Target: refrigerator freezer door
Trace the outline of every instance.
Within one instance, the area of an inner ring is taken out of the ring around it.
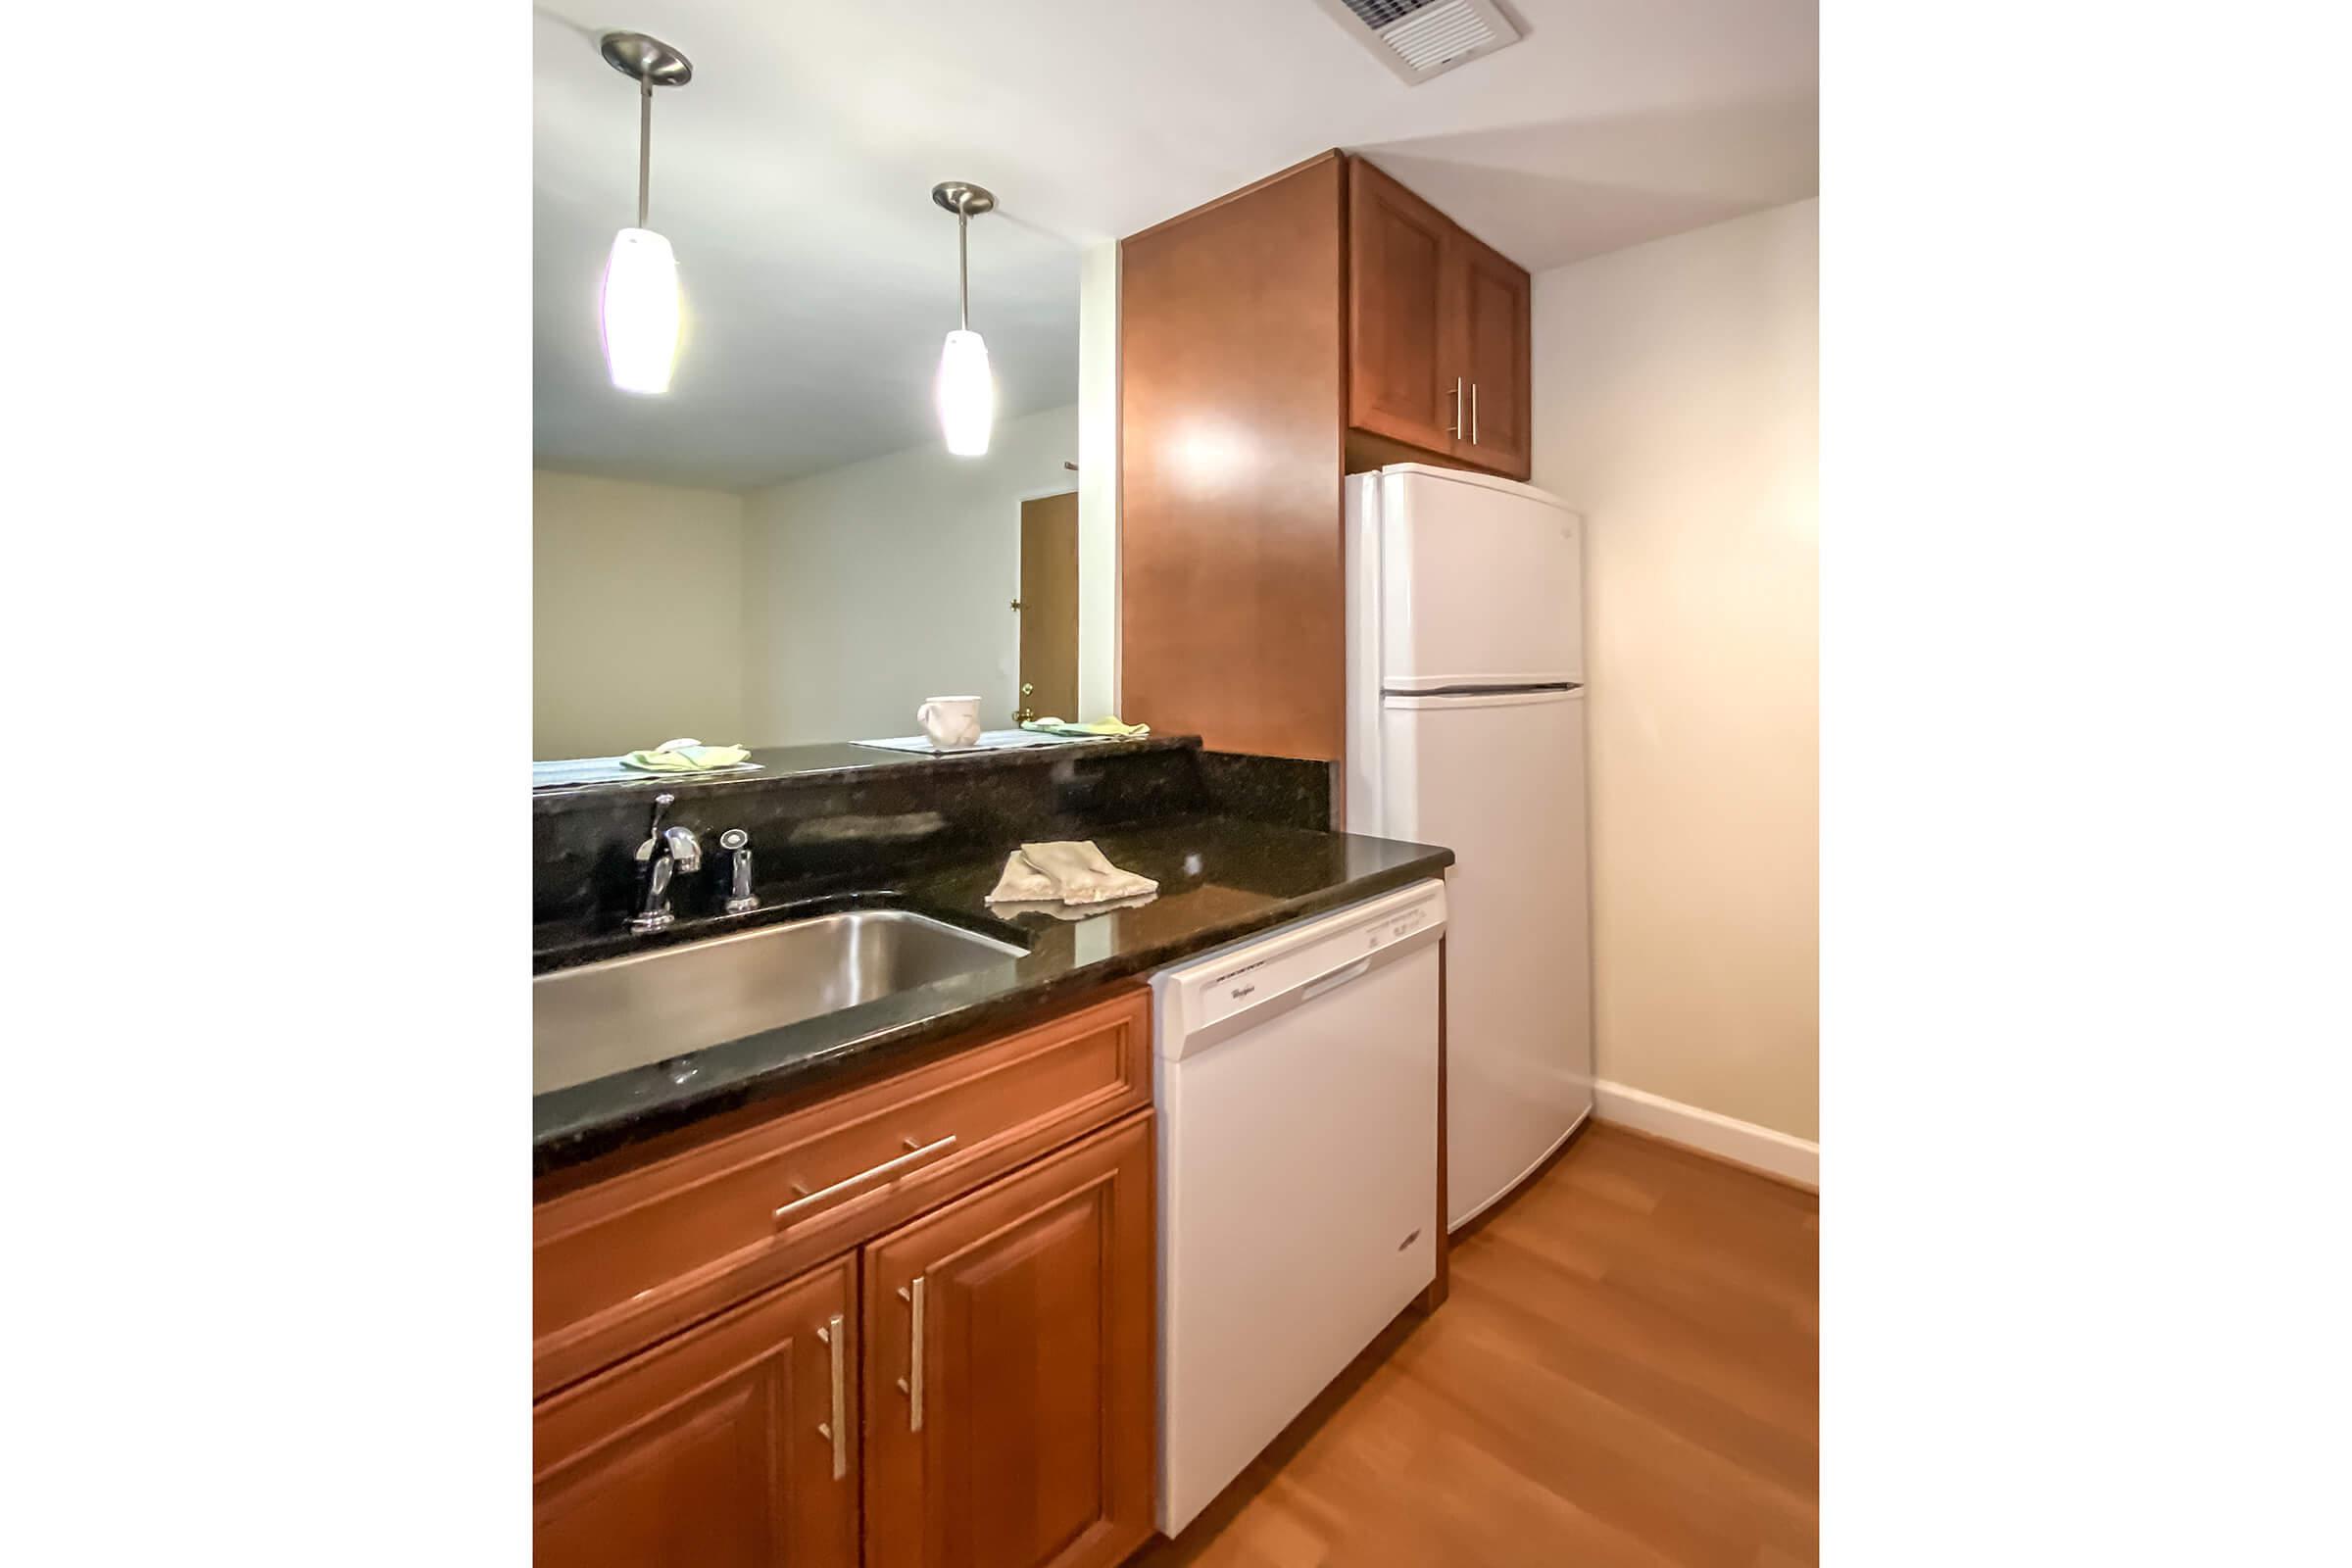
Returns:
[[[1389,692],[1426,692],[1440,689],[1582,683],[1581,519],[1555,499],[1527,485],[1414,466],[1398,466],[1378,473],[1380,686]]]
[[[1592,1104],[1584,700],[1579,691],[1385,699],[1382,707],[1384,797],[1380,833],[1455,850],[1447,892],[1447,1196],[1449,1228],[1457,1228],[1509,1191],[1563,1142]]]

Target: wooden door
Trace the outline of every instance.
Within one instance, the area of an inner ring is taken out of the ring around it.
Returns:
[[[844,1256],[540,1402],[534,1413],[534,1562],[537,1568],[855,1568],[858,1468],[854,1257]]]
[[[1516,478],[1528,478],[1532,451],[1529,274],[1506,258],[1463,232],[1454,241],[1449,270],[1456,280],[1463,373],[1470,384],[1461,431],[1452,448],[1454,456]]]
[[[866,1250],[866,1568],[1109,1568],[1151,1536],[1155,1419],[1152,1152],[1149,1112],[1123,1122],[872,1244]]]
[[[1446,271],[1456,226],[1434,208],[1361,158],[1350,158],[1348,228],[1349,424],[1440,453],[1452,452],[1458,423],[1457,385],[1465,389],[1468,370],[1451,351],[1447,322],[1450,295]]]
[[[1081,721],[1092,716],[1077,712],[1078,583],[1078,500],[1074,492],[1022,502],[1019,616],[1019,681],[1033,688],[1025,704],[1041,714]]]

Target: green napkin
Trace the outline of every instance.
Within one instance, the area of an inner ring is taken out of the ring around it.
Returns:
[[[622,765],[644,771],[673,773],[704,771],[727,767],[744,762],[751,753],[741,746],[706,746],[694,739],[674,739],[656,749],[632,752],[619,759]]]

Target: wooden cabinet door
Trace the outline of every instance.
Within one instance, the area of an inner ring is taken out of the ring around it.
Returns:
[[[1155,1408],[1153,1160],[1148,1112],[1104,1131],[870,1245],[864,1256],[867,1387],[865,1568],[1109,1568],[1151,1536]]]
[[[1468,376],[1449,344],[1447,260],[1455,226],[1433,207],[1363,160],[1350,158],[1348,223],[1349,424],[1442,454],[1453,451],[1457,379]]]
[[[1529,475],[1532,451],[1529,273],[1466,233],[1456,233],[1448,268],[1457,289],[1462,370],[1470,385],[1459,435],[1450,449],[1456,457],[1521,480]]]
[[[845,1256],[666,1341],[539,1403],[534,1412],[534,1562],[538,1568],[853,1568],[858,1562],[857,1325],[854,1256]]]

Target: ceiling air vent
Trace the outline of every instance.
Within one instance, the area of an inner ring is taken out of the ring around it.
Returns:
[[[1492,0],[1318,0],[1347,29],[1407,83],[1416,83],[1520,40],[1521,32]]]

